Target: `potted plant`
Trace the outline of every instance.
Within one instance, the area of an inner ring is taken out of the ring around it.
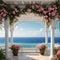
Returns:
[[[38,44],[37,46],[39,50],[41,55],[44,55],[46,47],[46,45],[44,44]]]
[[[18,54],[18,50],[19,52],[20,46],[19,45],[15,45],[15,44],[11,46],[10,49],[11,49],[14,56],[17,56]]]

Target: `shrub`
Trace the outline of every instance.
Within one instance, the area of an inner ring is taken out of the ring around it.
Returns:
[[[0,53],[0,60],[6,60],[4,53],[4,52],[1,48]]]

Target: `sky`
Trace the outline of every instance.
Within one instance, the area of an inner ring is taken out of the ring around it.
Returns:
[[[37,23],[39,22],[24,22],[17,24],[14,30],[13,36],[16,37],[45,37],[45,26],[43,22]],[[60,30],[58,29],[59,25],[58,23],[59,23],[58,21],[55,25],[55,37],[60,37]],[[5,36],[5,32],[3,27],[1,30],[0,28],[0,37],[4,37]],[[48,36],[49,38],[51,33],[50,28],[48,28],[49,32],[48,30]],[[10,33],[9,31],[9,35],[10,37]]]

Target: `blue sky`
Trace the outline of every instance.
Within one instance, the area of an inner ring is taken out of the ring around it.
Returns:
[[[15,27],[13,36],[16,37],[44,37],[45,35],[45,27],[43,22],[37,23],[39,22],[22,22],[24,23],[20,23]],[[57,22],[55,26],[57,29],[55,29],[55,37],[60,37],[60,30],[58,29],[59,25],[59,22]],[[4,29],[3,29],[1,30],[0,31],[0,37],[4,37],[5,31],[4,33]],[[50,27],[49,29],[48,35],[50,38]],[[10,37],[10,32],[9,35]]]
[[[15,34],[16,32],[16,36],[25,37],[44,37],[45,35],[45,27],[43,22],[37,23],[39,22],[25,22],[18,24],[15,29],[14,32]],[[57,22],[55,27],[58,29],[56,29],[55,30],[55,37],[60,37],[60,30],[57,28],[59,27],[59,23],[58,25],[59,22]],[[50,38],[50,27],[49,29],[48,35]],[[17,31],[18,29],[18,33]],[[15,36],[15,35],[14,34],[14,36]]]

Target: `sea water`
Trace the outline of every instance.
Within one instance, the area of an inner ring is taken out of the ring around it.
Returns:
[[[21,45],[22,47],[27,48],[34,48],[38,45],[37,44],[45,43],[45,37],[14,37],[13,40],[14,43],[17,43]],[[60,37],[55,37],[54,40],[55,44],[60,44]],[[5,39],[6,38],[2,37],[0,39],[0,45],[4,45],[5,43]],[[50,45],[51,40],[52,39],[48,38],[48,42]],[[10,37],[9,39],[9,43],[11,43]]]

